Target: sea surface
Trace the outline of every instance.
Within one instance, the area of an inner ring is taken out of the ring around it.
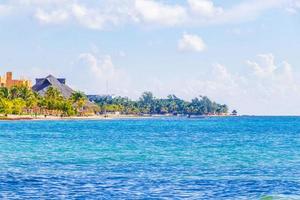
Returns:
[[[300,117],[214,117],[202,119],[168,118],[144,119],[88,121],[36,121],[0,122],[0,199],[219,199],[260,199],[264,200],[279,199],[300,199]]]

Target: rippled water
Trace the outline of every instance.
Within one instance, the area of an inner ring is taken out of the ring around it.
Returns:
[[[147,199],[300,199],[300,117],[233,117],[231,118],[212,118],[193,120],[172,118],[168,119],[123,120],[87,121],[68,121],[0,122],[0,199]]]

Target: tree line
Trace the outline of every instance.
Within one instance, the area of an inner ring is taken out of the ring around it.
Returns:
[[[24,114],[37,115],[52,115],[69,116],[76,115],[82,112],[83,108],[87,101],[86,97],[83,93],[79,92],[74,92],[70,98],[64,98],[60,91],[50,86],[43,97],[26,86],[15,86],[11,88],[1,87],[0,90],[0,114],[4,114],[6,115],[11,114],[20,115]]]
[[[66,116],[81,115],[87,113],[100,113],[102,114],[119,112],[121,114],[153,115],[158,114],[163,115],[167,114],[174,115],[223,115],[228,113],[228,109],[227,105],[216,103],[205,96],[201,96],[188,101],[181,99],[174,95],[170,95],[166,98],[157,98],[150,92],[144,92],[138,100],[132,100],[127,97],[121,97],[101,96],[93,100],[95,104],[87,106],[89,102],[87,96],[81,92],[75,92],[68,98],[64,98],[62,94],[56,89],[50,86],[43,96],[42,96],[25,86],[17,86],[10,88],[0,87],[0,114],[11,114],[20,115],[24,114],[37,115],[55,115]]]
[[[113,112],[119,112],[123,114],[148,114],[152,115],[156,114],[187,115],[223,115],[228,113],[228,106],[223,104],[219,104],[210,100],[207,96],[202,96],[195,98],[190,101],[186,101],[181,99],[174,95],[170,95],[166,98],[157,98],[150,92],[144,92],[140,98],[136,101],[130,99],[126,97],[119,97],[102,96],[95,99],[94,98],[94,102],[98,104],[102,113]]]

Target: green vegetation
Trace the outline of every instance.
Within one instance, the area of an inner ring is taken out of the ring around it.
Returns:
[[[4,87],[0,88],[0,114],[7,116],[8,114],[23,115],[48,115],[65,116],[82,115],[88,113],[93,113],[97,112],[106,113],[113,113],[118,112],[122,114],[151,114],[149,115],[158,114],[168,114],[175,115],[179,114],[184,115],[222,115],[228,113],[228,107],[225,105],[218,104],[210,100],[208,97],[202,96],[193,99],[189,102],[181,99],[174,95],[170,95],[164,99],[155,98],[151,92],[144,92],[137,102],[126,97],[117,97],[113,98],[106,96],[99,98],[95,102],[98,106],[94,105],[87,101],[87,97],[81,92],[74,92],[71,97],[66,100],[57,89],[51,87],[46,91],[43,97],[24,86],[17,87],[14,87],[10,89]]]
[[[83,107],[86,104],[87,100],[86,96],[80,92],[75,92],[69,99],[65,99],[58,90],[52,87],[48,89],[43,97],[37,93],[24,86],[19,86],[17,87],[13,87],[10,89],[3,87],[0,88],[0,113],[5,115],[12,114],[20,115],[24,114],[37,115],[50,115],[69,116],[81,114],[84,112]]]
[[[155,98],[151,92],[144,92],[138,101],[133,101],[126,97],[117,97],[113,98],[106,96],[99,98],[95,101],[100,107],[102,113],[111,112],[119,112],[123,114],[170,114],[175,115],[179,114],[188,115],[222,115],[228,113],[228,109],[227,105],[223,105],[215,103],[205,96],[201,96],[198,98],[194,98],[191,102],[185,101],[179,98],[174,95],[170,95],[165,99]]]

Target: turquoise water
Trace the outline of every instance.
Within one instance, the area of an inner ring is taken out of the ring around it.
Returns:
[[[234,117],[230,118],[184,119],[171,118],[167,119],[121,120],[90,121],[48,121],[0,122],[0,199],[177,199],[300,199],[300,117]]]

